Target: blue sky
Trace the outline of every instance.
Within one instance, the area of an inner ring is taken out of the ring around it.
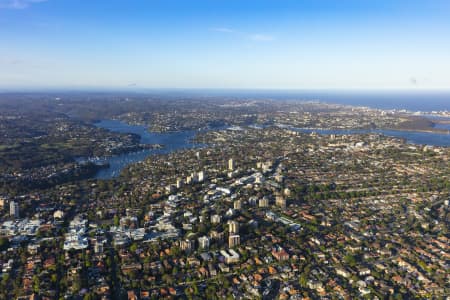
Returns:
[[[5,89],[36,88],[201,88],[340,89],[433,89],[450,88],[450,1],[440,0],[204,0],[0,0],[0,87]]]

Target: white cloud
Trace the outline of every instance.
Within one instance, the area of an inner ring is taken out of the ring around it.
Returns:
[[[19,9],[24,9],[35,3],[47,2],[46,1],[48,0],[0,0],[0,8]]]
[[[254,41],[263,41],[261,42],[273,41],[275,38],[273,36],[264,34],[253,34],[249,36],[250,39]]]

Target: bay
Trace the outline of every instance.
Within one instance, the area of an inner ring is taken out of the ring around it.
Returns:
[[[327,129],[320,129],[298,128],[291,128],[291,129],[305,133],[312,133],[314,132],[318,134],[330,135],[332,134],[339,135],[348,134],[346,135],[359,134],[370,134],[368,133],[381,134],[387,136],[405,139],[407,143],[413,144],[435,146],[439,146],[450,147],[450,134],[443,133],[425,132],[410,131],[392,130],[384,130],[380,129],[368,130],[361,130],[357,129],[353,130]]]
[[[133,133],[139,135],[141,144],[160,144],[164,146],[162,149],[145,149],[141,151],[126,153],[109,157],[90,159],[95,162],[102,163],[108,163],[110,167],[99,170],[94,177],[97,179],[110,179],[119,176],[122,169],[131,164],[142,161],[151,155],[160,154],[164,154],[183,149],[199,148],[205,146],[202,144],[198,144],[191,141],[199,131],[192,130],[188,131],[173,132],[161,133],[149,132],[145,126],[135,125],[130,125],[120,121],[114,120],[103,120],[95,124],[97,127],[120,133]],[[286,126],[282,126],[305,133],[314,133],[327,135],[334,134],[338,135],[347,134],[364,134],[373,133],[405,139],[407,143],[435,146],[450,146],[450,134],[440,133],[423,132],[392,130],[345,130],[323,129],[297,128]],[[450,124],[439,124],[439,128],[450,129]],[[253,125],[248,127],[259,128],[263,128],[264,126]],[[224,129],[224,127],[213,128],[216,129]]]
[[[172,132],[162,133],[149,132],[145,126],[135,125],[131,125],[115,120],[103,120],[95,124],[95,126],[115,132],[124,133],[133,133],[139,135],[141,144],[160,144],[164,147],[160,149],[145,149],[137,152],[133,152],[107,157],[92,159],[96,162],[101,163],[108,163],[110,167],[99,170],[94,177],[97,179],[110,179],[119,176],[122,169],[131,164],[142,161],[150,155],[170,153],[177,150],[202,147],[204,145],[193,143],[192,140],[198,131],[193,130],[189,131]]]

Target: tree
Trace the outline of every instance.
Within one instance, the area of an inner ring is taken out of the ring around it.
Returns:
[[[6,284],[8,281],[10,277],[8,273],[5,273],[4,275],[3,273],[2,284]]]
[[[94,298],[94,296],[90,293],[89,292],[85,294],[83,298],[83,300],[93,300]]]
[[[397,293],[394,295],[394,299],[396,300],[400,300],[404,298],[403,297],[401,293]]]
[[[108,268],[110,268],[112,264],[112,261],[110,257],[109,256],[105,259],[107,260],[105,261]]]
[[[52,274],[51,277],[51,281],[54,285],[57,281],[57,274]]]
[[[193,285],[192,286],[194,295],[199,295],[199,290],[197,284],[193,283]]]
[[[0,237],[0,251],[2,251],[6,250],[9,246],[9,240],[5,237]]]
[[[186,296],[188,299],[192,299],[192,296],[193,292],[192,288],[188,287],[184,290]]]
[[[120,220],[118,216],[116,214],[113,219],[114,225],[115,226],[119,226],[120,222]]]
[[[308,287],[307,286],[307,282],[308,278],[307,274],[303,273],[302,273],[299,278],[299,285],[304,288]]]
[[[355,257],[349,254],[344,257],[344,261],[351,267],[354,267],[356,265],[356,261]]]
[[[172,285],[174,280],[173,280],[172,276],[166,273],[166,274],[163,275],[162,278],[165,283],[169,285]]]
[[[33,278],[33,290],[37,293],[39,293],[40,281],[38,276],[36,275],[34,275]]]

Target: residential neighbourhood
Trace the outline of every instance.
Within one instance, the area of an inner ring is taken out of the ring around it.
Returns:
[[[151,158],[129,167],[124,173],[122,186],[113,192],[105,183],[92,181],[88,186],[64,185],[43,192],[3,198],[2,249],[0,256],[2,294],[29,299],[33,296],[45,299],[61,298],[110,299],[117,297],[132,299],[173,298],[195,298],[205,294],[207,298],[322,299],[345,298],[444,298],[449,293],[449,241],[447,237],[450,212],[448,148],[411,145],[399,139],[374,134],[356,135],[324,135],[308,134],[290,129],[272,127],[264,129],[249,128],[206,132],[197,136],[198,141],[214,145],[203,149],[185,150]],[[10,204],[19,203],[17,216],[10,216]],[[86,202],[78,202],[75,196],[79,193],[89,195]],[[59,198],[58,204],[43,199]]]

